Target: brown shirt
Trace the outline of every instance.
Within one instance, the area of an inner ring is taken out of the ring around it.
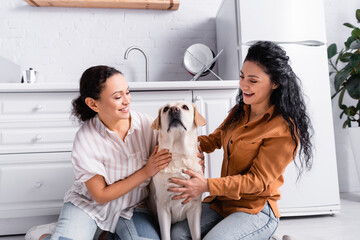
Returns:
[[[202,150],[208,153],[212,152],[217,148],[223,148],[224,154],[220,178],[208,178],[210,192],[210,196],[203,201],[212,203],[211,207],[221,215],[225,217],[232,213],[241,211],[253,214],[258,214],[268,201],[274,212],[276,217],[280,217],[280,213],[276,201],[280,199],[280,193],[279,188],[284,182],[283,174],[287,165],[293,160],[293,152],[295,144],[291,136],[290,128],[288,124],[281,114],[275,112],[274,106],[270,107],[268,111],[259,119],[248,123],[249,115],[249,106],[245,105],[243,118],[233,127],[231,127],[225,131],[220,130],[221,126],[208,136],[199,136],[200,145]]]

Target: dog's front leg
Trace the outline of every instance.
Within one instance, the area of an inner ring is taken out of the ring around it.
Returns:
[[[188,209],[186,213],[189,227],[192,239],[193,240],[200,240],[201,238],[201,223],[200,225],[201,219],[201,202],[199,198],[196,203],[193,203],[193,206],[189,209]]]
[[[157,210],[159,223],[161,234],[161,240],[169,240],[171,239],[170,235],[171,227],[171,217],[170,210],[166,204],[164,205],[157,204]]]

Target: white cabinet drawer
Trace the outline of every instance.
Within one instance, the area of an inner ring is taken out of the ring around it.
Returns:
[[[71,151],[74,138],[78,129],[78,126],[73,126],[69,126],[55,127],[34,127],[30,128],[29,126],[14,128],[0,128],[0,153],[12,153],[35,152],[65,151]]]
[[[43,100],[35,101],[32,100],[28,101],[21,101],[15,100],[3,101],[3,114],[36,114],[57,113],[69,113],[69,109],[70,105],[68,101],[62,100],[63,101],[58,100],[58,101],[49,100],[41,99]]]
[[[73,172],[71,163],[59,163],[55,164],[40,164],[4,166],[0,168],[0,203],[13,203],[39,201],[50,201],[63,199],[65,193],[70,187],[74,180]]]
[[[69,151],[64,153],[52,153],[30,154],[0,154],[0,218],[7,216],[14,216],[21,212],[25,214],[25,209],[33,209],[36,213],[36,209],[61,207],[65,193],[71,186],[74,180],[74,176]]]
[[[45,121],[49,119],[54,119],[58,120],[61,119],[68,120],[70,116],[72,107],[71,103],[73,99],[77,96],[77,93],[65,93],[59,92],[61,93],[2,93],[0,96],[0,118],[1,122],[12,120],[21,121],[27,121],[37,119],[35,120]]]

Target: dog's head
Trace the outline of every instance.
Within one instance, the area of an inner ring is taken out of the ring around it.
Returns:
[[[168,132],[172,130],[188,131],[200,126],[206,125],[206,121],[203,116],[199,113],[194,105],[190,103],[184,102],[172,102],[174,103],[169,103],[165,105],[159,109],[158,116],[152,124],[152,128],[158,130],[166,131]]]

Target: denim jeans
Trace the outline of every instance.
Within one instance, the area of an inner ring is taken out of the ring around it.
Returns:
[[[97,224],[89,215],[82,210],[71,203],[68,202],[63,205],[56,227],[54,234],[51,236],[45,237],[44,240],[92,240],[97,229]],[[159,227],[156,219],[148,209],[144,208],[135,208],[134,211],[133,217],[129,220],[120,217],[117,224],[116,230],[114,234],[110,233],[108,239],[120,240],[129,240],[135,239],[139,240],[152,239],[160,239],[159,231]]]
[[[156,218],[149,209],[145,208],[135,208],[132,218],[129,220],[122,218],[120,218],[117,224],[116,230],[114,234],[109,234],[108,240],[148,240],[153,239],[160,240],[160,232],[158,222]]]
[[[244,212],[237,212],[232,214],[225,218],[224,218],[211,209],[209,203],[202,203],[201,229],[202,239],[207,240],[216,240],[220,239],[233,240],[261,240],[269,239],[273,234],[277,228],[279,219],[275,217],[273,212],[268,203],[264,207],[261,212],[256,215],[249,214]],[[187,220],[182,221],[172,225],[171,236],[171,240],[191,239],[191,236]]]
[[[43,239],[46,240],[50,239],[53,240],[89,240],[93,239],[93,237],[97,229],[97,225],[95,221],[86,213],[82,210],[71,203],[69,201],[63,205],[56,227],[54,234]]]

